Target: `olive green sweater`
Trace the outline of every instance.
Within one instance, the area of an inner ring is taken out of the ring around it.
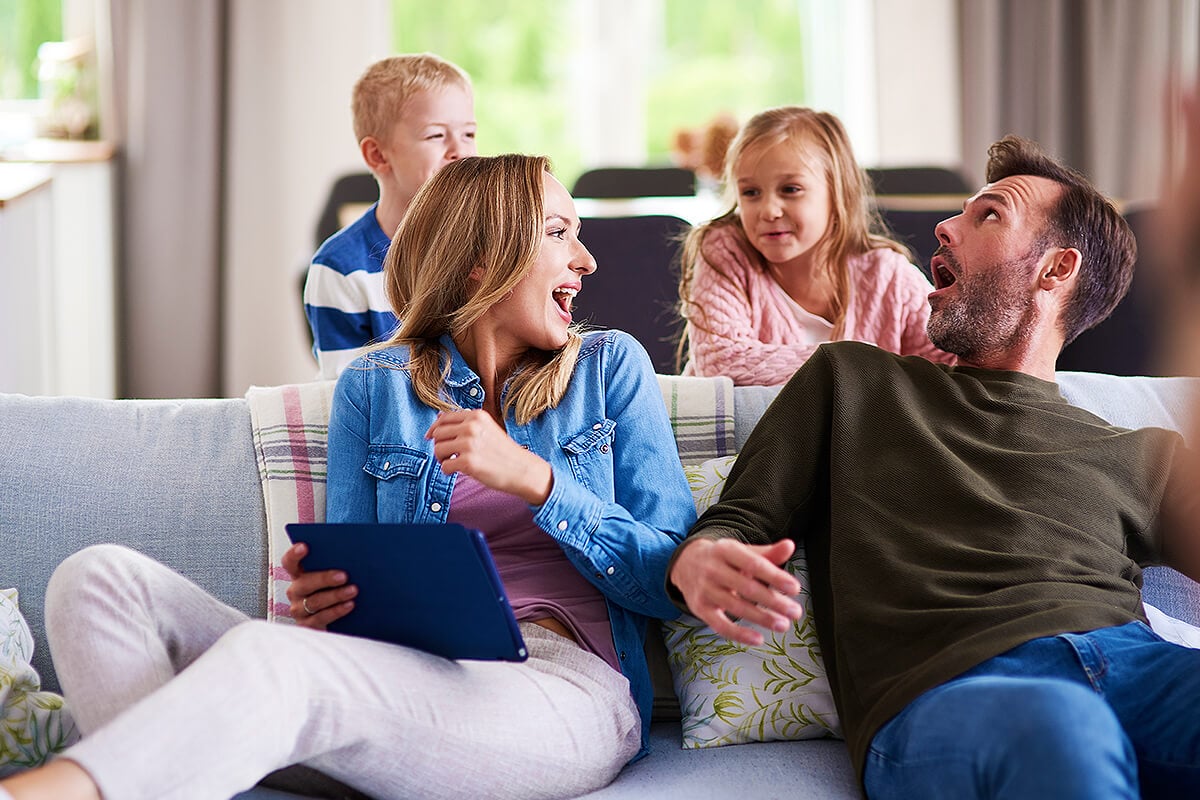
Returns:
[[[700,518],[691,535],[734,537],[758,545],[789,536],[806,548],[814,617],[851,756],[860,777],[869,743],[879,728],[923,692],[1026,640],[1066,632],[1080,632],[1145,619],[1140,599],[1141,567],[1161,558],[1156,519],[1182,438],[1162,429],[1123,430],[1065,402],[1054,384],[1023,373],[936,365],[918,357],[900,357],[866,344],[842,342],[825,345],[796,373],[762,417],[736,461],[720,500]]]

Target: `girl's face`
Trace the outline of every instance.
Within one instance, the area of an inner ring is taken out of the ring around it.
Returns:
[[[749,147],[735,164],[734,173],[738,196],[738,214],[749,240],[768,262],[780,268],[810,265],[816,246],[825,235],[830,220],[831,199],[823,165],[818,159],[790,142]]]

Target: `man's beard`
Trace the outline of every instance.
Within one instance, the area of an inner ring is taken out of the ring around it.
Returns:
[[[1029,281],[1045,249],[1037,244],[1026,255],[1011,260],[984,272],[963,276],[956,259],[946,248],[939,248],[936,254],[942,256],[956,276],[957,294],[952,298],[939,298],[937,308],[932,310],[927,327],[929,338],[938,347],[969,363],[984,363],[993,355],[1013,352],[1026,342],[1030,334],[1028,323],[1034,311],[1034,301]]]

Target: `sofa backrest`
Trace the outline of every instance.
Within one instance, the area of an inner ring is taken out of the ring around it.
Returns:
[[[34,397],[0,394],[0,588],[18,588],[20,606],[35,636],[34,664],[46,689],[58,690],[44,636],[43,607],[45,585],[57,564],[72,552],[99,542],[117,542],[133,547],[167,563],[232,605],[255,617],[264,614],[262,579],[265,549],[263,500],[251,444],[248,412],[244,400],[100,400],[66,397]]]

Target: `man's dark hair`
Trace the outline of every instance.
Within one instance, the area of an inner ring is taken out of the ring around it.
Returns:
[[[1125,295],[1130,286],[1137,252],[1137,244],[1129,225],[1115,206],[1098,191],[1085,176],[1051,158],[1035,142],[1010,134],[989,147],[986,179],[989,184],[1006,177],[1025,175],[1042,177],[1059,183],[1064,189],[1056,208],[1050,210],[1048,225],[1041,238],[1046,247],[1054,246],[1076,248],[1082,255],[1082,264],[1075,291],[1063,311],[1061,324],[1066,344],[1107,317]]]

